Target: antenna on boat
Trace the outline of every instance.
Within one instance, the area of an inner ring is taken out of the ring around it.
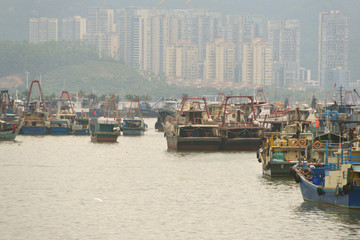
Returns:
[[[340,90],[340,105],[343,105],[343,88],[341,84],[340,88],[339,92]]]

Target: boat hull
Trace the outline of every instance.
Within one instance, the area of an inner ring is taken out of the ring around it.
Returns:
[[[99,133],[100,134],[96,134],[93,136],[91,136],[91,141],[94,142],[115,142],[117,141],[118,135],[107,134],[103,134]]]
[[[221,139],[218,137],[184,137],[170,136],[166,136],[168,149],[183,150],[218,150],[220,147]]]
[[[155,130],[162,132],[164,131],[164,129],[162,123],[158,122],[156,122],[155,125]]]
[[[55,127],[51,127],[50,130],[50,134],[53,135],[68,135],[70,134],[70,130],[67,128],[61,128]]]
[[[221,149],[226,150],[236,150],[251,151],[255,151],[259,149],[262,143],[260,138],[223,138],[222,140],[222,144]]]
[[[265,165],[263,162],[263,174],[267,176],[276,177],[291,177],[291,169],[297,162],[294,161],[290,162],[284,162],[286,161],[280,162],[276,162],[272,161],[268,163],[270,164]]]
[[[346,194],[344,192],[341,188],[338,191],[338,195],[336,194],[337,190],[335,189],[331,189],[323,188],[317,185],[316,185],[309,181],[302,175],[298,173],[298,170],[295,171],[300,175],[300,187],[303,198],[305,201],[309,201],[332,205],[349,208],[355,208],[360,209],[360,187],[354,187],[353,190]]]
[[[17,132],[9,131],[5,131],[7,132],[0,132],[0,141],[11,141],[15,140],[16,136],[17,136]]]
[[[126,136],[133,135],[131,136],[136,136],[143,135],[144,131],[141,129],[128,129],[124,128],[123,131],[123,135]]]
[[[22,129],[22,133],[25,135],[45,135],[46,133],[46,128],[44,125],[43,127],[37,126],[23,126]]]
[[[74,135],[89,135],[89,129],[84,129],[80,130],[73,130],[72,133]]]

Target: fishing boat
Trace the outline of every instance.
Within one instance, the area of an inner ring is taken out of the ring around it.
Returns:
[[[360,209],[360,142],[358,139],[350,142],[345,142],[341,144],[334,155],[330,155],[327,151],[323,159],[319,159],[315,162],[310,162],[300,158],[297,165],[293,167],[294,173],[295,181],[300,184],[300,188],[302,196],[305,201],[309,201],[348,208]],[[329,150],[329,144],[326,142],[326,149]]]
[[[19,117],[17,117],[15,111],[15,102],[14,100],[10,100],[10,96],[8,90],[1,90],[0,93],[0,119],[4,119],[5,118],[8,120],[14,120]]]
[[[221,148],[225,150],[258,150],[262,143],[261,139],[262,131],[265,129],[256,121],[255,110],[253,104],[253,96],[227,96],[225,99],[224,111],[222,120],[221,124],[219,128],[219,132],[222,139],[222,143]],[[233,103],[232,100],[241,100],[244,99],[250,102],[237,102]]]
[[[289,119],[288,118],[288,113],[286,110],[282,109],[277,106],[273,104],[265,103],[256,103],[255,102],[254,107],[256,110],[256,119],[260,124],[262,126],[269,131],[273,132],[280,131],[283,127],[287,125]]]
[[[119,117],[117,105],[115,99],[108,99],[105,107],[104,116],[99,118],[94,118],[90,120],[90,134],[92,142],[116,142],[118,137],[120,134],[120,130],[121,120]]]
[[[61,119],[62,118],[58,118],[54,119],[51,119],[50,122],[49,134],[56,135],[67,135],[71,133],[71,125],[69,120],[65,118]]]
[[[11,121],[5,121],[0,119],[0,141],[8,141],[15,140],[15,139],[19,132],[22,127],[22,119],[19,119]]]
[[[174,117],[178,106],[178,101],[170,99],[164,100],[164,98],[160,98],[156,104],[159,104],[159,101],[162,100],[161,103],[161,107],[158,108],[157,112],[157,120],[155,124],[155,130],[162,132],[164,131],[163,126],[163,125],[166,121],[168,117],[169,116]]]
[[[207,100],[208,111],[211,118],[212,119],[215,121],[221,122],[221,119],[223,115],[224,110],[225,98],[225,94],[221,92],[216,96],[215,97],[205,96]],[[210,99],[213,101],[208,101],[208,99]]]
[[[74,123],[76,116],[75,112],[74,112],[70,97],[68,91],[62,91],[56,114],[53,114],[50,119],[50,124],[49,133],[53,135],[67,135],[72,133],[72,124]]]
[[[22,118],[20,118],[15,115],[14,106],[14,101],[11,101],[9,95],[8,90],[1,90],[0,95],[0,141],[13,140],[15,139],[20,130],[22,126]]]
[[[285,127],[279,135],[272,136],[265,139],[263,146],[259,150],[257,154],[258,161],[262,164],[262,169],[263,175],[273,177],[291,177],[291,168],[297,163],[299,158],[310,158],[310,149],[313,135],[310,131],[306,131],[298,130],[299,125],[293,124]]]
[[[155,130],[160,131],[158,132],[162,132],[164,131],[163,124],[165,123],[168,116],[173,116],[175,115],[175,111],[170,109],[159,109],[158,111],[158,115],[157,120],[155,124]]]
[[[142,113],[142,117],[145,117],[152,118],[157,116],[157,111],[154,110],[153,106],[151,106],[149,102],[145,101],[147,102],[139,102],[139,105]]]
[[[76,117],[72,125],[72,134],[75,135],[89,135],[89,131],[90,119],[88,118],[80,118]]]
[[[130,104],[130,105],[126,118],[123,119],[122,130],[124,136],[127,135],[142,135],[144,132],[148,127],[146,123],[144,121],[142,117],[142,112],[140,106],[140,101],[138,100],[132,100]]]
[[[170,118],[164,125],[164,130],[167,142],[168,149],[185,150],[217,150],[220,148],[221,138],[218,131],[219,127],[217,123],[212,120],[208,112],[206,101],[205,97],[203,98],[183,98],[180,109],[177,112],[175,118]]]
[[[289,118],[287,110],[284,109],[284,104],[279,102],[275,104],[268,103],[268,99],[265,95],[263,89],[258,89],[254,99],[254,105],[256,119],[267,131],[276,132],[276,131],[280,132],[283,127],[287,125]]]
[[[31,84],[29,94],[27,99],[24,113],[23,117],[24,119],[24,123],[22,127],[22,133],[25,135],[45,135],[47,132],[47,127],[49,124],[48,119],[48,115],[45,109],[45,104],[40,84],[38,80],[34,80]],[[32,93],[32,89],[34,84],[37,84],[40,94],[40,96],[41,102],[37,101],[30,102],[30,98]]]

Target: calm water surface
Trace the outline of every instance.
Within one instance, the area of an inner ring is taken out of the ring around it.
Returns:
[[[154,127],[155,119],[146,119],[150,128],[142,137],[120,136],[117,143],[111,144],[92,143],[89,136],[18,136],[15,142],[0,142],[0,239],[251,239],[360,239],[360,211],[352,211],[304,202],[297,184],[291,179],[271,179],[263,177],[254,152],[179,152],[167,150],[166,143],[163,133],[155,132]]]

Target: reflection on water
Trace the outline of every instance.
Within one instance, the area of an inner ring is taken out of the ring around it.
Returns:
[[[150,128],[144,136],[134,137],[120,136],[116,144],[102,144],[92,143],[89,136],[19,136],[15,142],[0,143],[0,239],[295,239],[359,239],[358,227],[360,219],[359,212],[303,202],[299,187],[292,178],[268,178],[262,176],[261,166],[258,162],[254,152],[180,152],[166,149],[166,140],[161,133],[155,132],[153,127],[156,119],[147,119]]]
[[[338,217],[337,222],[339,221],[345,224],[356,224],[360,223],[360,211],[358,210],[350,209],[339,207],[321,204],[313,202],[305,201],[297,208],[298,213],[317,213],[315,214],[321,215],[326,218],[327,217],[331,218],[335,216],[337,219]]]

